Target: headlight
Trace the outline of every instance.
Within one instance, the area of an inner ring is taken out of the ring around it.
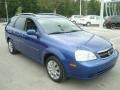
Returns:
[[[95,54],[89,51],[82,50],[79,50],[75,51],[75,57],[76,61],[88,61],[96,59],[96,58]]]

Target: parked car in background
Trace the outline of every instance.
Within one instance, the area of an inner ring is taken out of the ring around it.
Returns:
[[[0,22],[6,22],[6,18],[0,18]]]
[[[80,19],[81,18],[84,16],[77,15],[73,15],[68,19],[71,21],[75,23],[78,23]]]
[[[110,16],[106,18],[105,19],[104,26],[109,29],[115,28],[119,28],[120,26],[120,16]]]
[[[100,17],[96,15],[86,15],[88,16],[84,16],[84,17],[79,19],[78,23],[84,25],[88,26],[93,25],[98,25],[100,21]]]
[[[59,82],[63,81],[67,78],[71,78],[69,77],[80,79],[91,79],[96,77],[104,73],[112,68],[116,63],[118,56],[118,52],[113,46],[110,42],[103,38],[83,30],[73,23],[67,19],[67,18],[60,15],[54,14],[53,15],[48,13],[40,14],[27,13],[23,13],[16,16],[15,16],[10,20],[5,29],[5,33],[6,39],[8,46],[9,51],[11,54],[15,54],[18,52],[20,52],[29,57],[39,62],[45,66],[49,77],[54,81]]]

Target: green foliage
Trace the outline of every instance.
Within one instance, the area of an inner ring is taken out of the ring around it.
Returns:
[[[3,4],[4,0],[0,0],[0,17],[2,17],[6,15],[5,12],[5,6],[4,2]]]
[[[95,15],[99,15],[100,13],[100,2],[97,1],[99,0],[90,0],[88,3],[88,14],[92,15],[90,14]]]
[[[17,8],[16,14],[22,13],[23,8],[21,6]]]
[[[15,15],[16,13],[29,12],[35,13],[46,12],[55,12],[59,14],[65,15],[66,16],[70,16],[74,14],[79,14],[80,9],[79,11],[80,6],[79,3],[80,5],[80,0],[7,0],[8,4],[7,2],[8,5],[9,17],[11,17]],[[100,9],[100,4],[99,0],[82,0],[82,15],[92,14],[96,14],[99,15]],[[5,0],[0,0],[0,17],[6,17],[5,10]]]

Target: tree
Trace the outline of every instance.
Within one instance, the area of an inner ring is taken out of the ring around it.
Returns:
[[[22,13],[23,8],[20,6],[17,8],[16,14]]]
[[[6,16],[5,11],[5,5],[4,0],[0,0],[0,18],[5,17]]]
[[[15,15],[15,14],[20,2],[18,1],[20,0],[14,0],[16,1],[11,0],[7,0],[8,10],[8,12],[9,18]]]
[[[45,12],[43,13],[47,12],[45,13],[50,12],[58,12],[56,13],[61,14],[66,16],[70,16],[75,14],[79,15],[80,9],[79,11],[80,7],[80,0],[7,0],[8,4],[7,2],[8,6],[9,16],[10,17],[14,16],[16,13],[23,13],[21,12],[26,13],[24,12],[38,13]],[[99,15],[100,9],[100,1],[98,0],[82,0],[82,15],[92,14]],[[5,5],[4,0],[0,0],[0,17],[6,17],[5,9]],[[120,7],[119,5],[118,5],[118,10],[120,10],[119,6]]]
[[[22,12],[31,12],[35,13],[39,11],[38,10],[37,0],[18,0],[20,1],[20,5],[22,8]]]
[[[100,13],[100,2],[97,0],[92,0],[88,1],[88,14],[91,15],[91,14],[94,15],[99,15]]]

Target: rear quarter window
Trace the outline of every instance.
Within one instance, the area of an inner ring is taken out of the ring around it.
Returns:
[[[9,20],[8,25],[9,26],[14,27],[15,21],[17,20],[18,16],[14,16],[16,17],[13,17]]]

